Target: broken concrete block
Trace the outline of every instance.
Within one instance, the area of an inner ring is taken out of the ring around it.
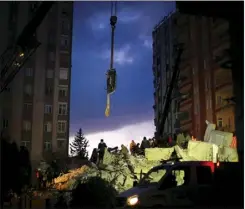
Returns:
[[[170,148],[151,148],[145,149],[145,158],[150,161],[154,161],[167,160],[171,157],[172,153],[174,150],[174,148],[172,147]]]

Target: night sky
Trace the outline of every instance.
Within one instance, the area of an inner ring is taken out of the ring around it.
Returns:
[[[74,2],[73,36],[72,65],[71,115],[70,128],[70,135],[73,136],[76,131],[81,127],[93,146],[98,143],[99,139],[103,138],[110,141],[109,144],[115,146],[115,136],[120,143],[126,140],[129,141],[145,135],[153,136],[155,129],[153,122],[153,85],[152,62],[152,31],[155,25],[166,15],[175,9],[175,2],[117,2],[117,12],[118,20],[115,37],[115,67],[117,71],[117,90],[112,96],[111,116],[107,119],[104,115],[106,99],[106,78],[105,74],[109,67],[110,34],[111,30],[109,22],[111,6],[111,2]]]

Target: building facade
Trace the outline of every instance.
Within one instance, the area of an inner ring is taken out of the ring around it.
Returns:
[[[155,102],[153,106],[155,118],[154,123],[156,127],[156,132],[158,132],[159,124],[162,119],[162,115],[165,105],[165,98],[168,86],[170,82],[173,70],[174,65],[175,49],[176,41],[175,31],[176,27],[173,25],[175,24],[174,19],[175,14],[170,14],[169,16],[164,18],[161,22],[156,25],[152,34],[153,40],[153,66],[154,82],[153,80],[154,86],[154,100]],[[176,114],[175,112],[176,108],[174,99],[171,101],[170,110],[165,123],[164,128],[165,133],[173,133],[175,128],[174,125],[176,122]]]
[[[59,2],[54,4],[36,32],[37,39],[41,44],[37,50],[27,62],[4,92],[0,94],[1,104],[0,124],[1,130],[9,139],[13,140],[20,146],[26,146],[29,150],[31,159],[33,163],[37,162],[54,152],[61,153],[68,156],[69,134],[70,91],[71,75],[71,59],[72,37],[73,9],[73,2]],[[34,12],[40,4],[39,2],[2,2],[0,7],[1,17],[1,29],[2,33],[0,41],[0,53],[2,54],[5,49],[13,44],[17,37],[33,16]]]
[[[172,22],[171,34],[178,42],[183,44],[184,49],[179,66],[180,73],[178,82],[173,93],[172,107],[169,114],[175,119],[170,122],[173,127],[172,133],[179,128],[184,131],[187,131],[199,139],[203,139],[204,134],[206,127],[205,121],[207,120],[216,124],[219,130],[235,132],[234,117],[233,88],[231,72],[229,64],[230,60],[229,51],[228,51],[230,43],[228,29],[229,26],[227,22],[221,19],[214,19],[174,13],[169,17],[165,18],[165,22]],[[161,96],[161,99],[155,99],[155,124],[157,128],[160,125],[157,118],[161,116],[161,112],[158,107],[159,107],[158,101],[164,100],[164,96]],[[163,73],[164,77],[159,77],[159,83],[163,83],[161,91],[164,92],[167,88],[166,80],[170,82],[170,77]],[[153,61],[155,56],[164,58],[165,54],[158,50],[156,56],[153,51]],[[164,39],[164,36],[153,37],[153,43],[163,42],[157,39]],[[161,45],[161,48],[169,48],[169,46],[176,43],[170,41],[165,45]],[[168,134],[170,129],[164,127],[164,132]],[[157,79],[157,73],[153,68],[154,75],[154,79]],[[165,27],[162,23],[158,29]],[[169,124],[169,120],[167,120],[165,125]],[[174,100],[176,92],[178,96]],[[155,88],[157,92],[159,90]]]

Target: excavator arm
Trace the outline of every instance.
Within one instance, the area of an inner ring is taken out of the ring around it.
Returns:
[[[37,9],[33,17],[30,22],[26,25],[13,46],[6,49],[0,58],[1,63],[0,70],[0,93],[2,93],[14,78],[21,69],[26,62],[32,55],[40,45],[40,42],[38,42],[34,34],[41,23],[55,2],[49,1],[42,3]]]

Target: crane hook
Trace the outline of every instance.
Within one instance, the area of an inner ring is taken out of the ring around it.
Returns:
[[[107,98],[105,114],[106,117],[109,117],[110,113],[110,95],[115,92],[116,88],[116,79],[117,73],[116,75],[116,70],[113,66],[114,62],[114,47],[115,31],[117,20],[116,12],[117,12],[116,2],[111,2],[111,15],[110,19],[111,31],[111,52],[110,63],[110,67],[106,74],[107,78]]]

